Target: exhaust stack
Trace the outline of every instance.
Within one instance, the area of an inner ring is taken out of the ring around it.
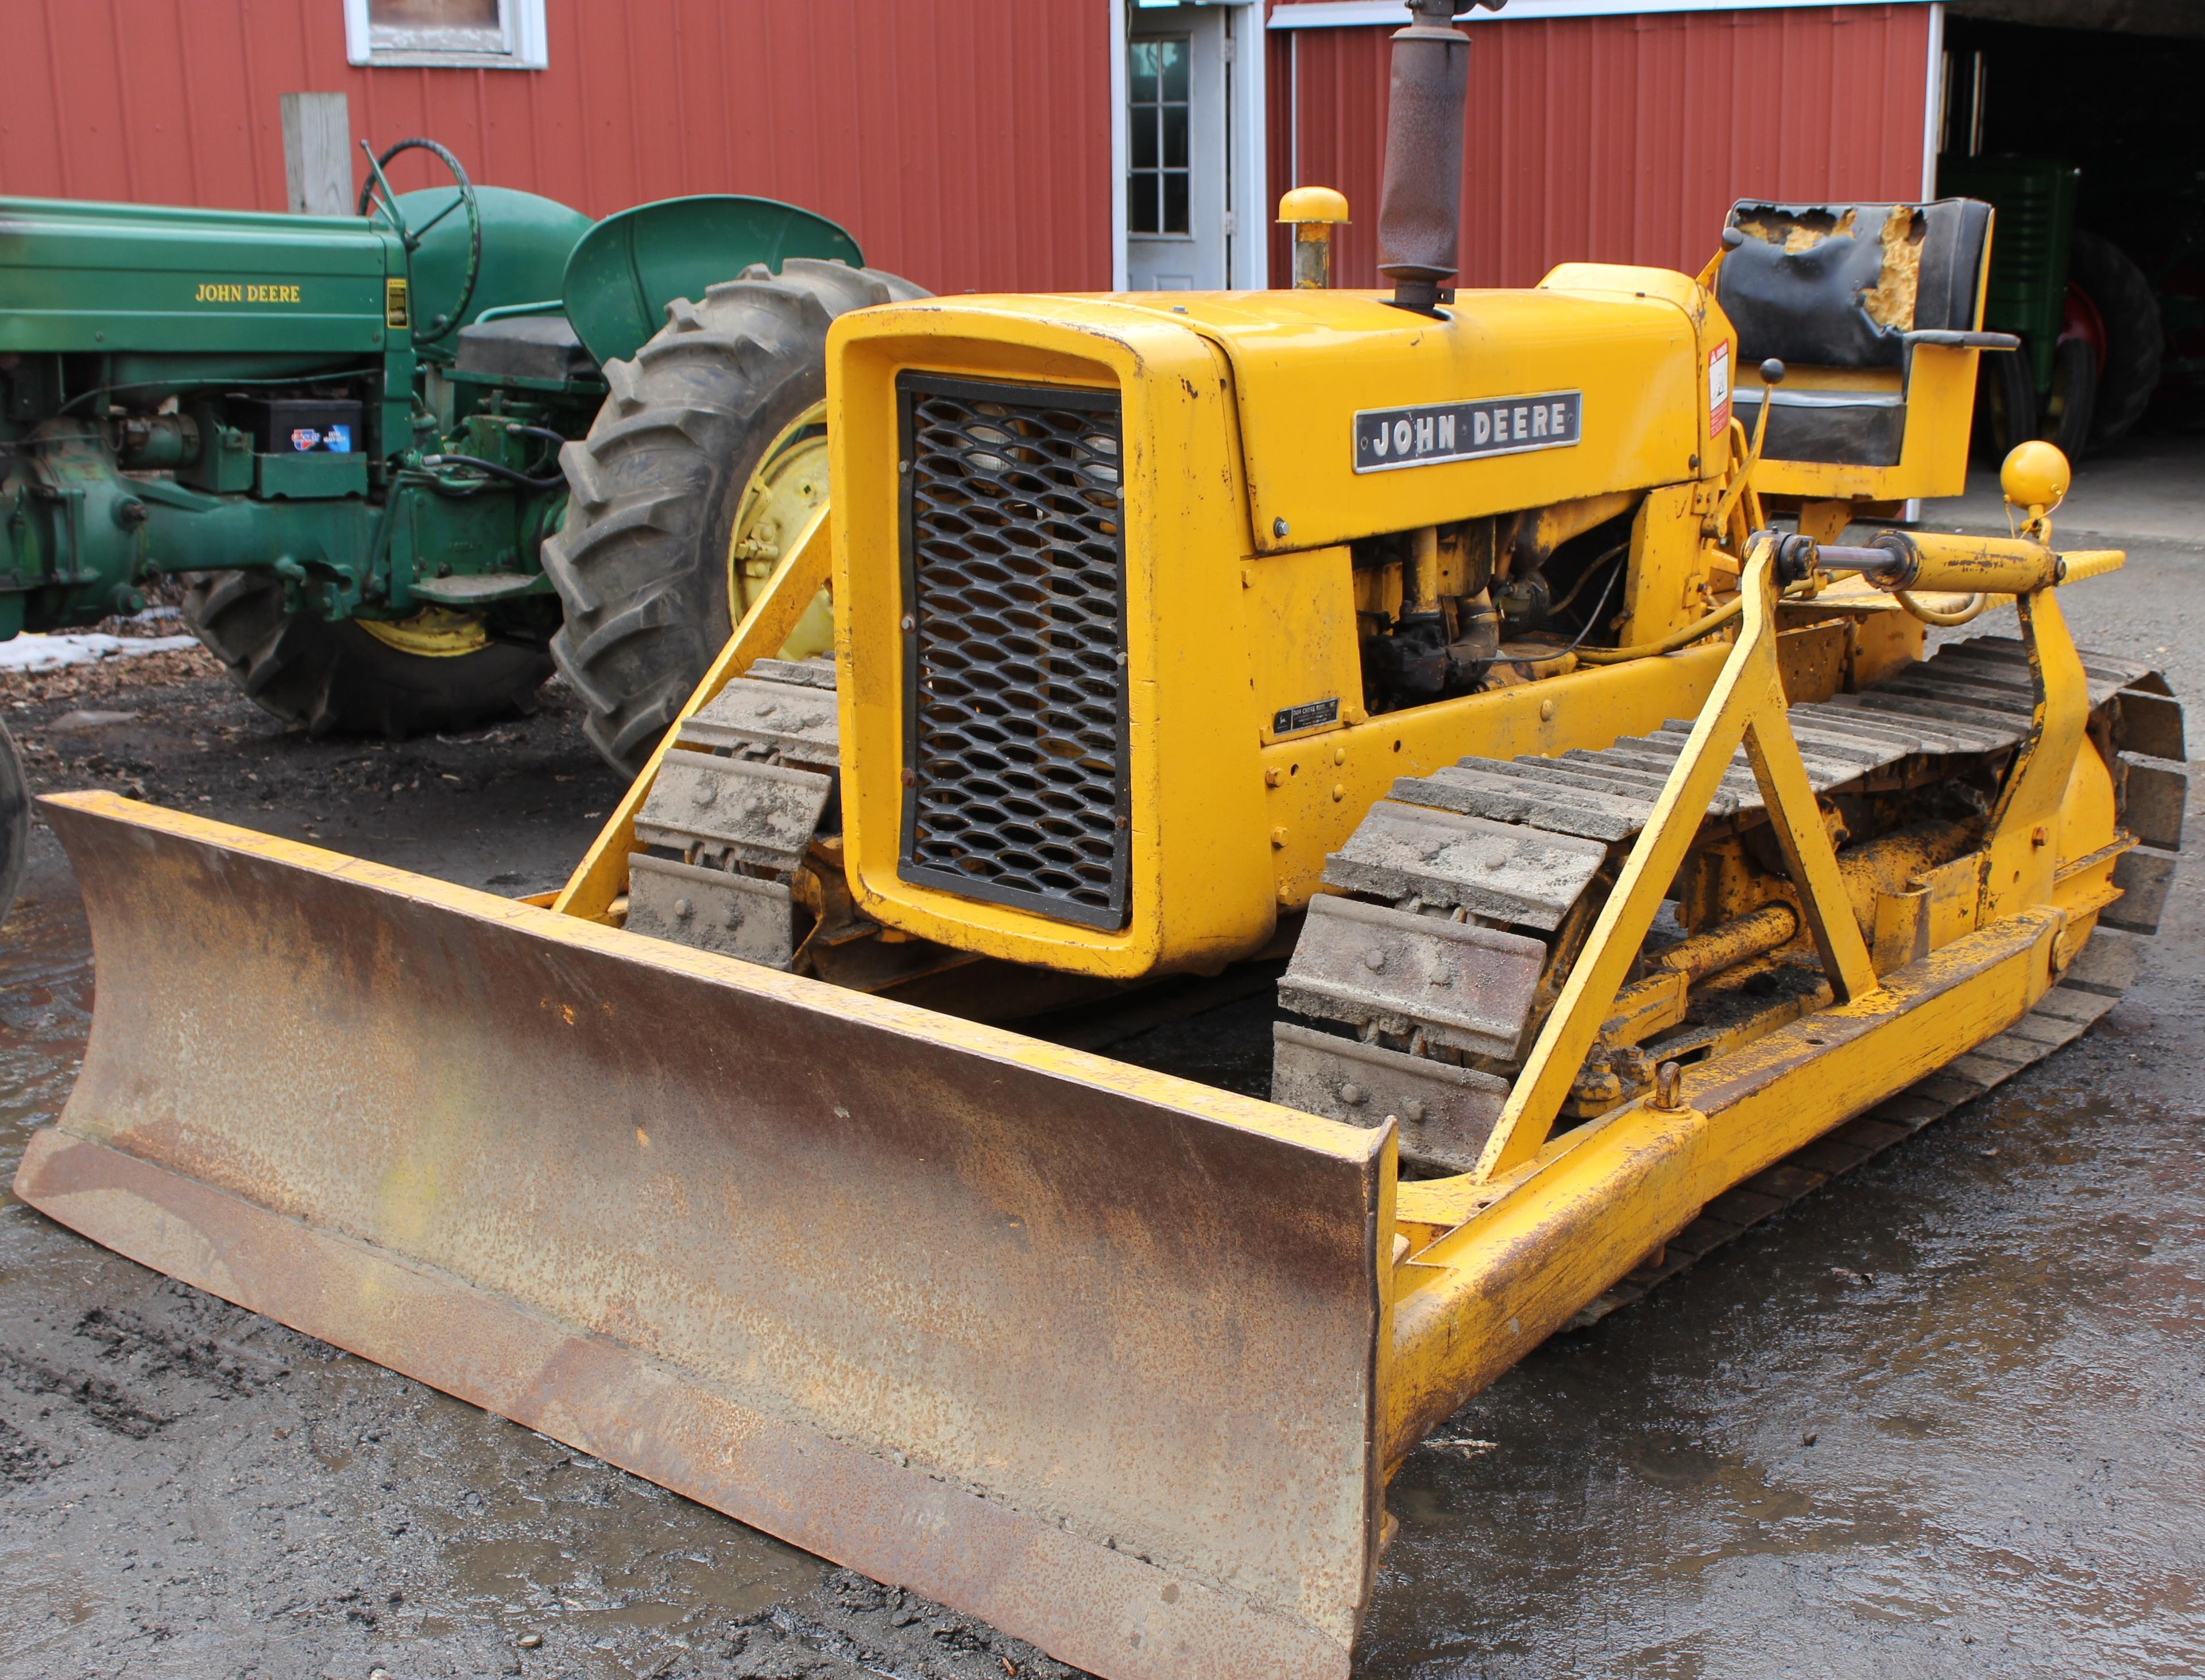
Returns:
[[[1477,5],[1497,11],[1506,0],[1407,0],[1413,21],[1392,37],[1388,125],[1379,229],[1380,271],[1395,282],[1394,306],[1435,317],[1441,302],[1453,300],[1452,281],[1459,269],[1459,209],[1469,39],[1451,20]]]

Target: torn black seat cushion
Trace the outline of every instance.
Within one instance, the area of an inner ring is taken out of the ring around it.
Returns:
[[[1790,371],[1771,417],[1767,454],[1772,459],[1890,466],[1899,460],[1905,426],[1904,376],[1909,330],[1973,329],[1989,207],[1977,201],[1957,198],[1929,204],[1790,205],[1742,199],[1728,218],[1716,296],[1738,334],[1742,369],[1750,371],[1769,357],[1781,359]],[[1761,392],[1748,385],[1738,392],[1738,417],[1750,428],[1756,422]],[[1892,371],[1893,382],[1829,377],[1826,370]]]

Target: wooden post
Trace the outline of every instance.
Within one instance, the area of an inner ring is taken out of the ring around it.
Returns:
[[[354,212],[351,146],[347,97],[344,93],[285,93],[280,97],[288,206],[292,214],[348,215]]]

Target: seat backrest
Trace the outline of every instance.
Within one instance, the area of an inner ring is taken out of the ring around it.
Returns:
[[[1727,250],[1717,281],[1717,299],[1738,334],[1740,359],[1749,365],[1773,356],[1792,365],[1848,368],[1902,366],[1906,330],[1974,328],[1989,205],[1955,198],[1928,204],[1790,205],[1743,199],[1732,208],[1723,234]]]

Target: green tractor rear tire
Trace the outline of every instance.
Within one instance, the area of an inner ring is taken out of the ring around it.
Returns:
[[[2164,348],[2164,330],[2156,297],[2144,272],[2119,247],[2101,235],[2078,229],[2071,240],[2069,265],[2070,281],[2088,297],[2103,326],[2105,342],[2089,441],[2094,448],[2103,448],[2125,436],[2141,419],[2160,381]]]
[[[572,491],[562,530],[543,546],[544,564],[564,605],[564,623],[551,642],[558,668],[585,700],[589,738],[610,764],[627,776],[638,771],[728,637],[742,603],[743,513],[759,505],[790,440],[804,435],[825,397],[824,343],[831,320],[850,309],[930,295],[889,273],[829,261],[792,258],[777,276],[762,264],[667,308],[668,324],[630,359],[606,365],[609,395],[586,439],[566,445],[561,459]],[[812,496],[825,495],[823,460]]]
[[[223,663],[242,692],[264,710],[317,736],[335,732],[398,738],[433,731],[472,727],[520,714],[553,668],[541,642],[500,639],[471,615],[425,613],[419,621],[370,627],[361,620],[332,621],[285,609],[282,581],[267,573],[232,571],[195,574],[189,578],[183,611],[187,626]]]
[[[0,923],[4,921],[14,903],[26,863],[30,835],[30,798],[26,774],[16,745],[4,723],[0,723]]]

